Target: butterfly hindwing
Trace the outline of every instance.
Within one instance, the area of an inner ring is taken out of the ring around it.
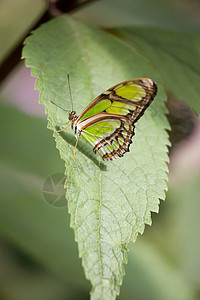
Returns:
[[[123,82],[105,91],[91,102],[77,119],[75,122],[77,129],[83,138],[93,147],[93,151],[99,154],[104,159],[112,160],[118,157],[122,157],[129,149],[134,133],[135,123],[143,114],[146,109],[153,100],[157,92],[157,85],[150,79],[140,78],[142,79],[136,79]]]
[[[132,142],[131,139],[134,134],[134,125],[125,117],[117,115],[113,117],[113,114],[105,114],[101,113],[103,114],[98,114],[94,116],[87,119],[87,127],[83,127],[81,134],[82,138],[88,142],[93,146],[93,151],[99,154],[104,159],[109,159],[111,160],[118,157],[122,157],[125,152],[129,151],[129,147]]]
[[[132,143],[132,138],[134,134],[134,130],[135,126],[133,124],[129,123],[122,119],[119,127],[115,129],[115,131],[109,136],[103,139],[98,143],[97,143],[93,149],[93,150],[96,154],[98,152],[103,159],[106,160],[112,160],[118,157],[123,157],[124,153],[129,151],[130,144]]]

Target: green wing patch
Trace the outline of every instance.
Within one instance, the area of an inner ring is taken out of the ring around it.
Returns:
[[[112,160],[118,157],[122,157],[124,153],[129,151],[130,144],[132,143],[132,138],[134,134],[134,124],[143,114],[146,109],[153,100],[157,92],[157,86],[151,79],[145,78],[130,80],[121,83],[107,90],[93,100],[77,119],[74,122],[77,126],[79,133],[83,138],[86,141],[93,147],[93,151],[101,156],[105,160]]]

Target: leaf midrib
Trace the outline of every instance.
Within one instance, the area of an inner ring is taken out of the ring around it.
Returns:
[[[98,251],[99,257],[100,275],[103,280],[103,267],[102,260],[101,241],[101,236],[100,232],[101,226],[101,214],[102,196],[102,172],[100,168],[99,169],[99,174],[98,178],[99,182],[99,204],[98,213],[99,217],[97,221],[99,223],[98,226]],[[86,51],[84,51],[84,44],[83,37],[85,36],[81,36],[79,33],[79,30],[76,30],[77,26],[77,24],[72,21],[74,20],[70,19],[69,22],[73,32],[74,32],[74,36],[75,36],[77,40],[81,45],[80,50],[81,48],[82,53],[82,57],[84,57],[87,63],[86,65],[88,69],[88,77],[90,78],[89,82],[90,86],[90,90],[92,91],[92,87],[91,83],[92,81],[92,76],[90,70],[89,66],[88,68],[89,62],[89,58]],[[102,292],[102,297],[103,295],[103,290]]]

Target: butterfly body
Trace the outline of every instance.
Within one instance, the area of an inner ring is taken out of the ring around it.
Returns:
[[[156,95],[157,91],[157,84],[150,79],[146,78],[141,78],[137,79],[129,80],[116,85],[102,93],[91,102],[83,111],[79,117],[74,110],[69,113],[69,119],[71,122],[71,126],[74,131],[75,135],[81,136],[85,141],[91,145],[95,154],[99,154],[103,160],[112,160],[116,158],[121,157],[127,152],[129,152],[130,145],[132,142],[132,138],[134,135],[135,124],[144,113],[144,112],[151,103]]]

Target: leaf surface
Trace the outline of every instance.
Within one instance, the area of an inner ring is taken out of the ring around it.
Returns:
[[[75,235],[86,276],[92,283],[92,299],[115,299],[122,281],[124,273],[123,265],[127,260],[127,246],[130,241],[134,241],[139,233],[143,232],[145,224],[151,224],[150,211],[158,211],[159,199],[165,199],[167,172],[166,160],[168,161],[167,151],[168,137],[165,129],[169,127],[165,116],[166,110],[164,104],[165,96],[162,87],[159,83],[159,77],[149,63],[131,47],[123,44],[120,40],[101,30],[88,24],[62,16],[44,25],[33,33],[26,41],[23,56],[26,60],[26,64],[32,68],[32,75],[37,77],[36,87],[40,92],[40,102],[45,105],[49,121],[48,126],[52,131],[61,127],[60,122],[67,122],[68,115],[49,101],[53,100],[62,107],[70,110],[71,106],[67,84],[67,72],[70,75],[74,109],[80,114],[95,96],[118,82],[139,77],[149,77],[158,82],[158,95],[149,109],[145,112],[145,116],[137,122],[136,133],[131,151],[122,158],[112,162],[104,163],[96,156],[88,146],[79,139],[76,155],[77,160],[74,160],[73,153],[75,141],[72,131],[68,130],[60,133],[54,133],[57,147],[66,167],[66,185],[68,205],[71,216],[71,225],[75,231]]]

